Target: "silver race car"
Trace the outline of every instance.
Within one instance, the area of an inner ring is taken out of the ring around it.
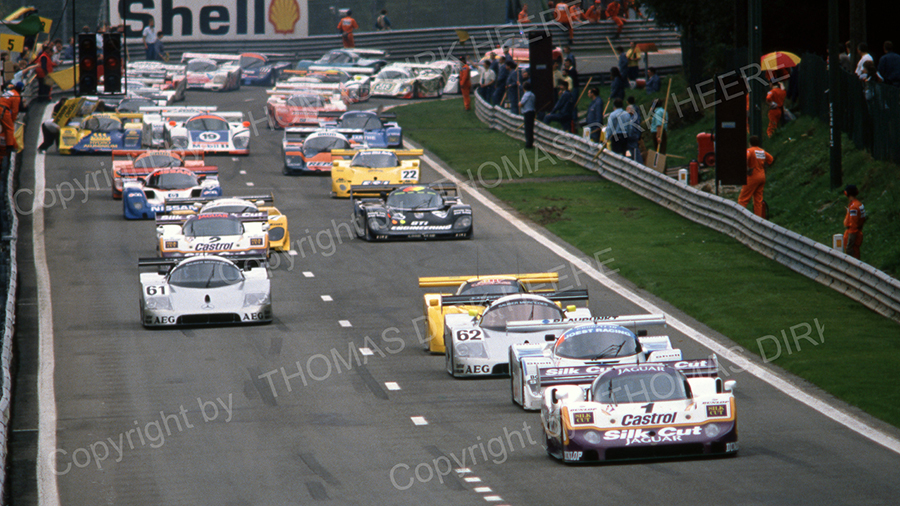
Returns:
[[[271,293],[265,257],[245,257],[233,261],[225,256],[209,256],[179,258],[148,258],[138,260],[141,268],[155,268],[157,272],[144,272],[140,273],[141,291],[140,305],[142,324],[147,327],[185,325],[199,325],[237,323],[263,323],[272,321]]]

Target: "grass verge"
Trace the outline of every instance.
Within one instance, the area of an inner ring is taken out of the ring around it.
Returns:
[[[738,344],[894,426],[900,426],[900,392],[892,386],[900,382],[900,326],[842,295],[746,248],[735,240],[694,223],[623,188],[603,180],[577,182],[546,180],[546,175],[584,175],[592,172],[558,159],[554,165],[546,161],[537,171],[517,173],[488,191],[588,255],[611,247],[609,268],[618,268],[623,276],[734,340]],[[472,112],[465,112],[457,99],[412,105],[395,109],[405,134],[436,154],[466,178],[486,161],[518,160],[521,143],[483,125]],[[811,340],[792,337],[805,335],[809,328]]]

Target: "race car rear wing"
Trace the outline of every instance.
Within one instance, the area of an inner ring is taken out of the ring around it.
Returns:
[[[410,149],[404,150],[380,148],[363,148],[359,149],[336,149],[331,151],[332,155],[337,156],[354,156],[357,152],[366,150],[381,151],[392,151],[398,158],[411,157],[421,157],[425,152],[421,149]]]
[[[540,387],[563,385],[582,385],[592,383],[599,375],[616,368],[641,367],[632,365],[619,365],[615,366],[597,365],[585,365],[581,366],[551,367],[539,367],[538,381]],[[714,354],[709,357],[702,359],[644,362],[642,366],[662,365],[669,366],[681,372],[688,378],[703,377],[718,378],[718,357]]]
[[[392,192],[397,189],[412,186],[426,186],[435,190],[440,193],[445,197],[451,197],[451,192],[453,197],[458,196],[458,186],[452,183],[433,183],[429,184],[404,184],[382,185],[353,185],[350,189],[350,199],[374,198],[384,200]]]
[[[113,171],[120,176],[127,179],[131,179],[148,176],[153,172],[161,168],[123,168],[121,169],[116,169]],[[192,171],[197,175],[203,177],[214,176],[218,175],[218,166],[203,166],[201,167],[178,167],[178,169]]]
[[[138,110],[143,113],[156,113],[166,115],[164,114],[181,113],[191,113],[193,114],[217,111],[217,106],[173,106],[155,107],[150,106],[146,107],[142,107]]]
[[[639,336],[646,336],[666,327],[665,314],[649,314],[647,315],[634,315],[563,319],[508,322],[506,329],[518,331],[535,331],[567,329],[586,324],[605,324],[621,326],[627,328]]]
[[[236,62],[240,60],[240,55],[231,55],[211,53],[183,53],[181,60],[183,62],[198,58],[209,59],[219,62]]]
[[[228,213],[213,213],[201,215],[203,217],[211,217],[215,215],[223,217],[234,217],[239,219],[243,222],[268,222],[268,213],[264,212],[258,212],[256,213],[244,213],[240,214]],[[166,225],[181,224],[198,215],[190,214],[178,214],[156,213],[156,222],[157,226]]]
[[[169,205],[182,209],[187,205],[205,204],[213,201],[227,199],[238,199],[248,201],[257,204],[274,204],[274,194],[264,195],[236,196],[229,197],[213,196],[208,196],[166,199],[166,205],[167,213]]]
[[[442,305],[485,305],[510,294],[481,294],[479,295],[448,295],[440,297]],[[555,302],[570,302],[588,300],[588,290],[565,290],[563,291],[542,292],[540,295]],[[508,323],[507,329],[512,330]]]
[[[510,274],[495,275],[457,276],[419,277],[419,287],[457,287],[467,281],[474,279],[491,279],[500,277],[507,278],[514,278],[524,284],[546,284],[558,282],[559,274],[554,272],[546,273]]]
[[[151,152],[161,152],[178,155],[184,158],[191,157],[196,160],[205,160],[205,152],[202,150],[164,150],[146,149],[144,150],[113,150],[111,153],[113,162],[119,161],[123,158],[130,160]]]
[[[389,113],[377,113],[377,117],[381,120],[387,120],[396,119],[396,114],[388,112]],[[327,112],[322,114],[322,116],[329,117],[333,117],[338,118],[346,113],[343,112]],[[358,129],[354,129],[355,131],[359,131]]]

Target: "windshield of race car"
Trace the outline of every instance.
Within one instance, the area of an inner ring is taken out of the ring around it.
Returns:
[[[174,190],[191,188],[198,185],[198,179],[193,173],[180,172],[155,172],[148,177],[146,185],[151,188],[163,190]]]
[[[175,267],[169,274],[169,284],[186,288],[216,288],[236,284],[243,280],[243,273],[233,264],[226,262],[214,260],[198,260],[183,263]]]
[[[134,168],[162,168],[179,167],[183,166],[182,160],[178,157],[163,153],[158,154],[149,154],[141,156],[134,160]]]
[[[524,286],[516,280],[508,279],[481,279],[479,280],[466,282],[457,290],[457,295],[513,294],[526,292]]]
[[[350,149],[350,144],[345,138],[334,136],[322,136],[318,137],[312,137],[306,140],[303,145],[303,154],[307,157],[311,157],[323,152],[330,151],[333,149]]]
[[[419,186],[402,188],[397,190],[388,195],[386,203],[387,206],[396,209],[434,209],[442,207],[443,203],[443,199],[439,193],[431,188]]]
[[[122,123],[118,118],[110,116],[93,116],[84,121],[83,127],[85,129],[94,132],[108,132],[117,131],[122,129]]]
[[[211,204],[206,206],[202,209],[201,214],[214,213],[230,213],[235,214],[250,213],[254,213],[258,212],[258,208],[252,204],[238,203],[233,204]]]
[[[186,66],[186,72],[213,72],[217,70],[217,64],[212,60],[198,59],[194,59],[189,61]]]
[[[505,328],[507,323],[511,321],[522,321],[565,318],[564,312],[557,305],[548,301],[532,299],[517,299],[493,305],[484,312],[481,321],[481,327],[496,330]]]
[[[186,237],[232,236],[243,234],[243,227],[242,223],[239,219],[227,216],[209,215],[199,215],[196,219],[188,220],[183,227],[183,232]]]
[[[315,108],[320,108],[325,106],[325,102],[321,96],[308,94],[300,95],[291,95],[286,101],[286,105],[296,107],[301,107],[306,108],[310,107]]]
[[[346,114],[341,117],[340,122],[340,127],[342,128],[368,131],[384,129],[384,127],[381,121],[376,115],[367,113],[357,114]]]
[[[350,165],[354,167],[371,168],[388,168],[400,166],[397,156],[393,152],[387,151],[362,151],[355,154],[351,161]]]
[[[574,359],[591,360],[629,356],[636,354],[639,350],[637,338],[631,331],[622,327],[604,326],[592,326],[581,327],[568,331],[556,342],[555,351],[557,356]]]
[[[117,112],[140,112],[140,107],[152,107],[156,105],[154,101],[148,99],[138,98],[132,99],[124,99],[116,108]]]
[[[351,54],[338,50],[333,50],[328,53],[318,60],[318,63],[339,64],[352,63],[353,59]]]
[[[606,404],[633,403],[642,403],[690,399],[690,391],[684,376],[673,369],[661,367],[648,367],[646,371],[636,372],[625,372],[621,369],[610,371],[597,378],[592,386],[593,401]]]
[[[200,117],[196,117],[191,119],[184,124],[186,128],[191,131],[223,131],[228,130],[228,123],[223,118],[212,116],[202,116]]]
[[[266,60],[262,58],[255,56],[241,56],[239,66],[244,70],[254,70],[262,68],[266,64]]]
[[[413,77],[413,74],[407,69],[385,69],[377,74],[376,79],[383,80],[392,80],[409,79]]]

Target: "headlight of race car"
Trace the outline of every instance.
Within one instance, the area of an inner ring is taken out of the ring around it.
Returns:
[[[280,226],[275,226],[277,227],[270,228],[268,232],[269,240],[270,242],[274,242],[279,241],[283,239],[285,235],[285,229]]]
[[[472,220],[471,216],[463,216],[455,221],[454,226],[462,229],[470,227],[472,224]]]
[[[145,309],[150,310],[172,310],[172,306],[169,297],[165,296],[161,296],[159,297],[147,297],[145,300]]]
[[[584,432],[583,436],[586,442],[595,445],[600,443],[601,439],[600,435],[597,431],[589,430]]]
[[[223,74],[217,74],[212,79],[213,83],[218,84],[223,84],[227,81],[227,76]]]
[[[249,293],[245,295],[243,307],[246,307],[264,305],[269,303],[269,293]]]
[[[706,437],[711,438],[715,437],[720,434],[720,429],[718,425],[714,424],[708,424],[704,429],[704,433]]]
[[[249,145],[250,139],[249,132],[246,132],[246,135],[240,134],[234,137],[233,141],[235,148],[240,149],[247,149]]]
[[[306,165],[302,157],[298,155],[287,155],[285,158],[286,165],[296,167],[302,167]]]
[[[484,347],[483,343],[479,342],[459,342],[455,344],[456,356],[463,358],[487,358],[487,354]]]
[[[412,92],[412,86],[409,84],[405,84],[400,87],[399,92],[402,94],[404,94]]]
[[[171,145],[173,149],[187,149],[188,145],[188,138],[184,136],[176,136],[171,138]]]
[[[401,136],[398,134],[390,134],[392,135],[388,135],[388,144],[390,145],[394,145],[399,144],[401,140]]]
[[[368,225],[370,229],[375,230],[379,230],[385,227],[382,222],[382,221],[377,218],[368,218]]]

